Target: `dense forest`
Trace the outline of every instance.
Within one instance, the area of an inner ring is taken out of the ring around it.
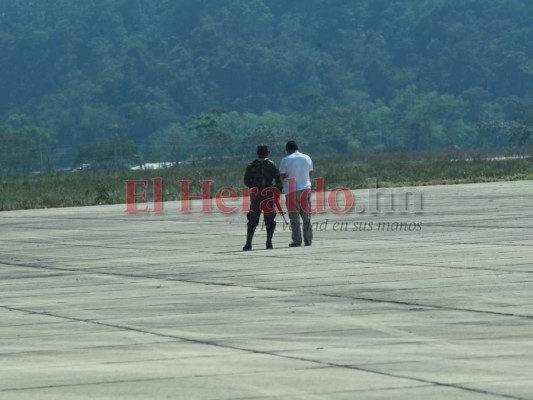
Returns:
[[[3,174],[22,171],[45,171],[84,164],[127,165],[143,162],[218,159],[253,155],[256,144],[264,141],[280,148],[287,138],[295,138],[313,155],[357,152],[416,151],[533,145],[533,2],[529,0],[96,0],[0,0],[0,167]]]

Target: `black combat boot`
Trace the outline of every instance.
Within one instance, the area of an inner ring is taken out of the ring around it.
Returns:
[[[274,222],[269,226],[267,228],[267,234],[266,249],[273,249],[272,240],[274,233],[276,225],[276,222]]]
[[[243,246],[243,251],[248,251],[252,250],[252,241],[256,228],[256,227],[255,223],[253,223],[249,222],[247,226],[247,234],[246,243],[244,247]]]
[[[243,251],[248,251],[252,250],[252,241],[253,235],[247,235],[246,243],[244,247],[243,246]]]

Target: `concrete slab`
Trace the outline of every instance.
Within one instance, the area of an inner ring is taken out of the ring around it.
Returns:
[[[415,188],[424,195],[423,209],[369,213],[373,199],[370,191],[354,191],[355,198],[368,212],[315,214],[315,240],[312,247],[289,249],[290,231],[278,220],[274,251],[263,250],[266,233],[257,231],[253,252],[242,252],[246,219],[242,213],[227,215],[216,212],[204,215],[196,202],[190,215],[181,213],[178,202],[166,203],[164,215],[127,215],[124,206],[113,206],[4,212],[0,214],[0,400],[45,399],[261,399],[533,399],[533,181]]]

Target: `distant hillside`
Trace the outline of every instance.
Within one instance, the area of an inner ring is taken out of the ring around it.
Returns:
[[[40,139],[40,151],[46,145],[53,163],[72,162],[77,146],[122,134],[140,145],[145,159],[184,159],[224,148],[227,153],[246,153],[248,141],[266,140],[277,143],[290,135],[329,153],[362,149],[383,150],[425,150],[435,148],[521,145],[531,143],[531,103],[533,83],[533,2],[527,0],[235,0],[53,0],[0,0],[0,122],[10,134],[28,126],[48,131],[49,140]]]

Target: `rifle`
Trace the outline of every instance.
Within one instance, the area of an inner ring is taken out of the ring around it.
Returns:
[[[285,217],[285,213],[282,208],[281,205],[280,200],[280,196],[278,196],[274,195],[274,201],[275,205],[279,211],[279,212],[282,216],[286,224],[288,225],[288,223]]]

